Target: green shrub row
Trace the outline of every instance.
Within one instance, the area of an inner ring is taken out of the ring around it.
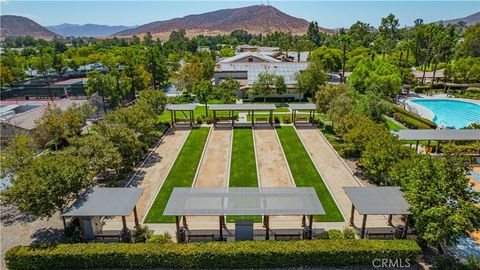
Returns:
[[[84,269],[117,268],[122,269],[177,268],[279,268],[325,266],[370,265],[374,259],[380,259],[415,260],[420,251],[418,244],[414,241],[408,240],[318,240],[312,241],[300,240],[298,241],[253,241],[231,242],[217,242],[189,244],[162,244],[146,243],[136,244],[114,243],[64,244],[49,248],[34,248],[26,246],[18,246],[8,251],[5,258],[8,269],[12,270],[41,269]]]
[[[428,126],[433,129],[437,128],[437,124],[430,120],[429,120],[417,115],[417,114],[410,112],[399,107],[397,107],[397,112],[403,114],[420,122]]]
[[[417,93],[424,93],[431,89],[431,85],[418,85],[420,86],[415,86],[413,89],[414,92]]]
[[[351,228],[346,228],[342,231],[337,229],[331,229],[327,231],[322,231],[319,236],[319,239],[338,239],[336,240],[343,239],[355,239],[356,235],[355,230]]]
[[[478,94],[480,94],[480,88],[474,87],[469,87],[467,90],[467,92]]]
[[[431,127],[421,122],[416,119],[402,113],[401,113],[398,112],[393,114],[394,119],[400,122],[406,126],[407,128],[414,129],[431,129]]]

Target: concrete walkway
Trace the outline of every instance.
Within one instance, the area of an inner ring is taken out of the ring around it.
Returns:
[[[325,182],[329,188],[336,201],[338,206],[343,213],[346,219],[345,225],[347,226],[351,211],[351,202],[344,191],[342,187],[353,186],[360,186],[360,184],[351,173],[347,167],[342,161],[319,130],[315,128],[296,128],[298,134]],[[383,227],[387,226],[385,216],[369,216],[367,219],[367,226],[376,227]],[[355,218],[355,224],[357,227],[361,227],[362,217],[356,213]]]
[[[137,210],[140,223],[146,215],[151,203],[152,203],[156,196],[167,175],[190,132],[190,129],[179,129],[177,130],[172,130],[164,137],[162,141],[154,151],[143,167],[139,169],[139,173],[137,175],[137,179],[134,179],[132,186],[136,187],[145,188],[144,192],[137,204]],[[106,219],[105,230],[114,229],[121,229],[121,219],[119,217],[112,219]],[[134,218],[132,213],[127,219],[127,223],[130,228],[133,228],[134,224]]]

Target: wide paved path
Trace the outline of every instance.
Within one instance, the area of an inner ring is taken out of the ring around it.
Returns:
[[[296,128],[298,134],[325,182],[329,188],[337,203],[337,204],[345,216],[347,224],[351,211],[351,202],[344,191],[342,187],[353,186],[360,186],[360,184],[354,177],[346,166],[337,155],[334,149],[330,146],[328,142],[318,129],[314,128]],[[377,227],[386,226],[386,221],[384,216],[369,216],[367,219],[367,225]],[[355,225],[360,228],[362,219],[358,212],[355,216]]]

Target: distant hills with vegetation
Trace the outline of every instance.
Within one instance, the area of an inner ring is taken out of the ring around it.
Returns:
[[[310,23],[304,19],[291,16],[270,5],[253,5],[246,7],[220,10],[161,21],[157,21],[138,26],[115,26],[92,24],[79,25],[66,23],[58,25],[44,27],[30,19],[22,16],[6,15],[0,16],[1,23],[0,32],[0,37],[10,37],[31,36],[37,38],[51,39],[55,37],[70,36],[106,37],[110,36],[129,37],[136,35],[141,36],[149,32],[156,38],[167,39],[171,32],[180,29],[185,29],[188,36],[193,36],[201,34],[206,35],[228,34],[235,30],[241,29],[256,34],[267,34],[275,31],[282,32],[290,32],[294,34],[305,34]],[[465,17],[454,19],[437,21],[445,25],[458,23],[462,21],[468,26],[480,23],[480,12]],[[333,33],[334,29],[319,27],[320,32]]]

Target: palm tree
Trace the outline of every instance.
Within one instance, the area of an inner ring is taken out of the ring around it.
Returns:
[[[345,73],[346,55],[346,50],[347,46],[351,43],[351,39],[348,33],[345,32],[341,34],[340,39],[342,43],[343,50],[342,69],[342,82],[345,83]]]

